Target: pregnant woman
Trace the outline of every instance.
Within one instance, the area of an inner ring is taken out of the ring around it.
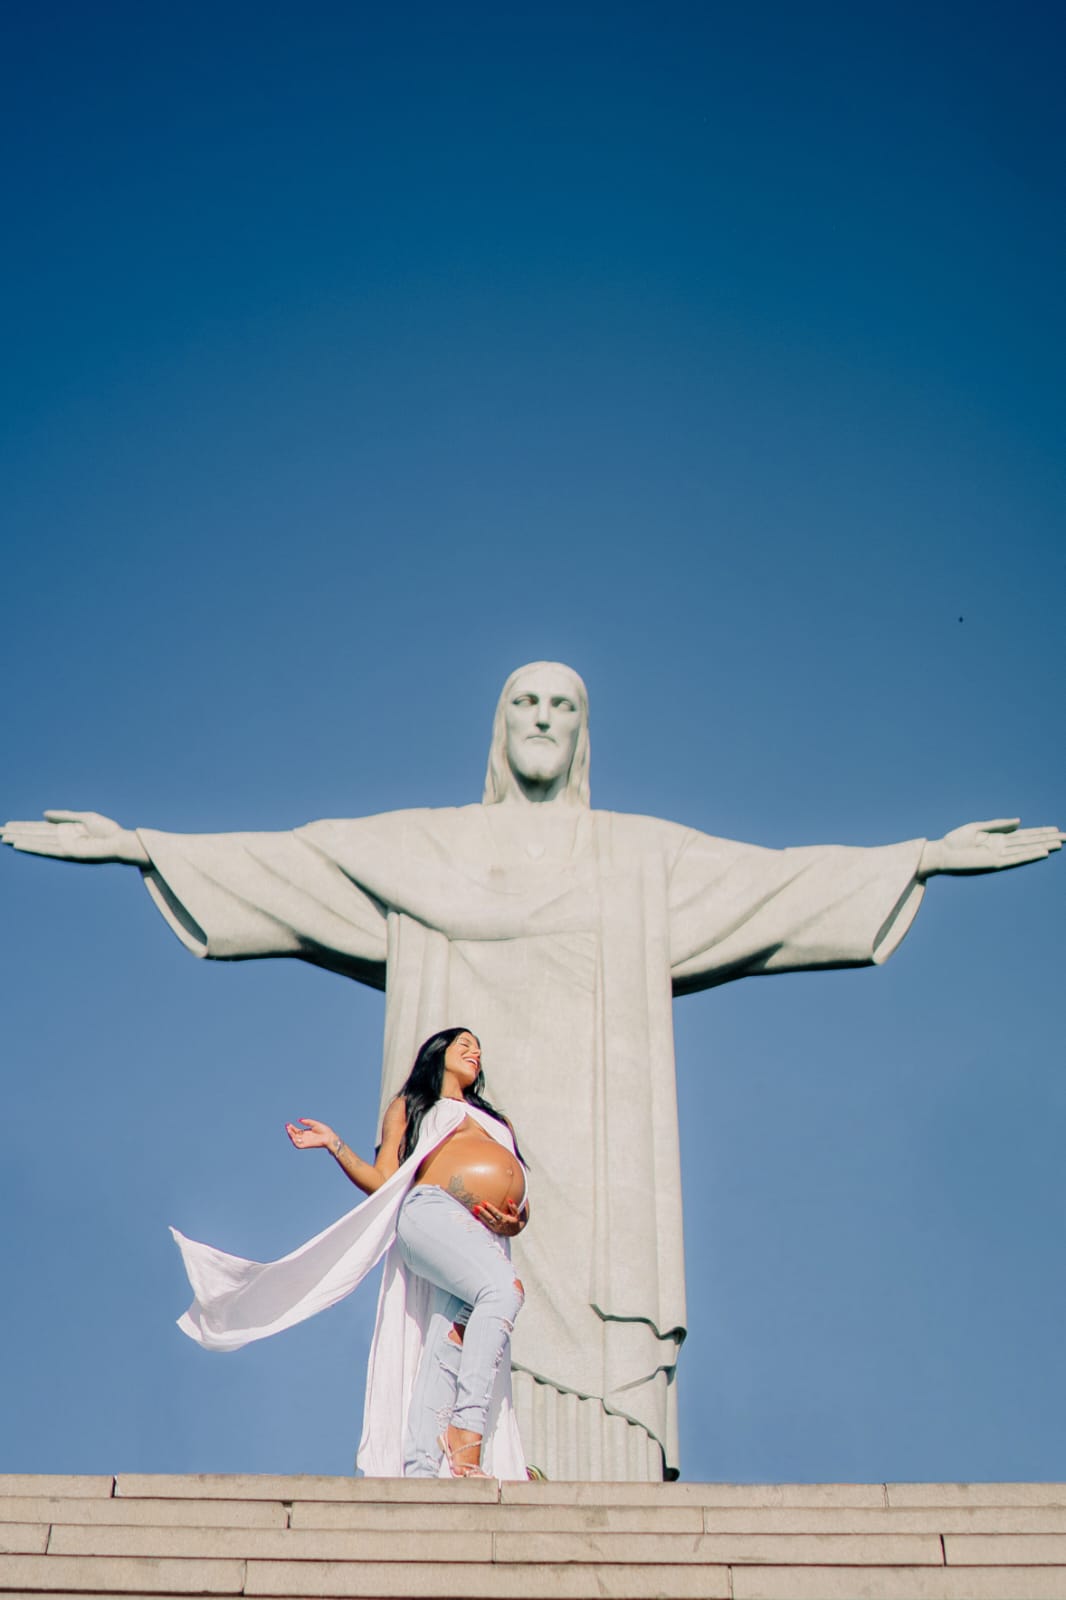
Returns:
[[[462,1108],[462,1121],[420,1161],[399,1211],[396,1234],[399,1257],[407,1271],[442,1291],[446,1299],[433,1310],[407,1412],[404,1442],[404,1475],[437,1476],[443,1452],[453,1476],[485,1476],[479,1462],[497,1373],[509,1350],[510,1333],[524,1297],[502,1240],[521,1231],[528,1219],[525,1176],[509,1124],[483,1099],[480,1043],[469,1030],[451,1028],[435,1035],[422,1046],[403,1089],[385,1112],[381,1142],[373,1166],[359,1158],[328,1125],[307,1117],[285,1127],[297,1149],[327,1148],[353,1183],[370,1195],[378,1192],[417,1148],[426,1115],[442,1100]]]
[[[368,1370],[363,1432],[356,1464],[367,1476],[527,1476],[510,1397],[509,1337],[524,1294],[510,1263],[508,1240],[528,1222],[525,1171],[509,1122],[484,1099],[480,1044],[470,1030],[450,1027],[424,1042],[402,1091],[386,1109],[380,1145],[372,1164],[359,1158],[328,1125],[310,1118],[285,1126],[297,1149],[325,1148],[368,1199],[290,1255],[269,1263],[248,1262],[175,1233],[196,1298],[178,1325],[207,1349],[231,1350],[289,1327],[346,1296],[385,1254],[386,1258]]]

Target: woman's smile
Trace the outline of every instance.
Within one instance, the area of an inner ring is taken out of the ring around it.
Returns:
[[[481,1061],[481,1049],[479,1041],[471,1034],[465,1032],[452,1041],[445,1053],[444,1060],[445,1070],[451,1072],[464,1087],[468,1086],[476,1080],[480,1071]]]

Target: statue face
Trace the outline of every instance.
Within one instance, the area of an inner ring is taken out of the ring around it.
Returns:
[[[523,673],[514,684],[505,712],[508,760],[513,772],[529,784],[552,785],[565,780],[572,762],[581,726],[581,700],[574,678],[563,666],[548,666]]]

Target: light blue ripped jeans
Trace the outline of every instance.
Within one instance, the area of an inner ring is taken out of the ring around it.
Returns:
[[[484,1435],[491,1397],[500,1363],[509,1353],[510,1334],[524,1299],[503,1241],[483,1226],[461,1202],[434,1184],[413,1186],[402,1204],[397,1227],[397,1241],[405,1266],[443,1291],[447,1298],[432,1315],[413,1391],[404,1444],[404,1476],[437,1477],[442,1454],[438,1439],[449,1424]],[[460,1345],[450,1336],[455,1325],[466,1329]]]

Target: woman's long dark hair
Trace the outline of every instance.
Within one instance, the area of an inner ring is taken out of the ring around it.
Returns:
[[[400,1092],[405,1102],[406,1112],[406,1128],[399,1152],[401,1163],[416,1147],[424,1116],[441,1097],[445,1067],[445,1053],[454,1040],[465,1032],[476,1038],[470,1029],[460,1026],[442,1030],[425,1041],[419,1049],[413,1066]],[[514,1137],[509,1121],[483,1096],[484,1074],[480,1069],[472,1085],[463,1090],[464,1101],[479,1108],[509,1128]],[[515,1150],[519,1160],[523,1160],[515,1140]]]

